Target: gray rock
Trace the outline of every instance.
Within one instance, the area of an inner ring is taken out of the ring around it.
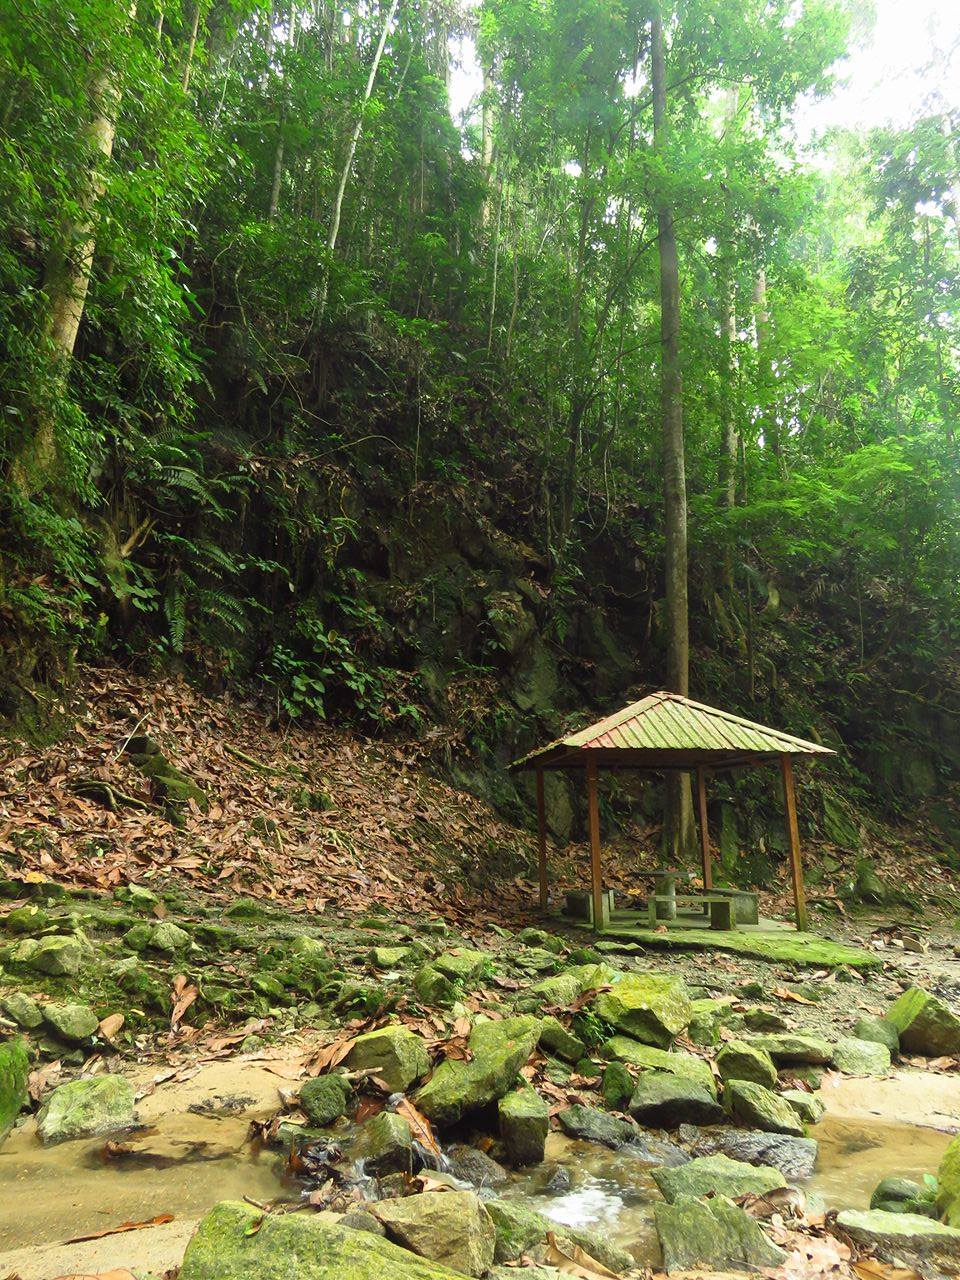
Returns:
[[[780,1095],[795,1111],[802,1121],[809,1124],[818,1124],[822,1119],[825,1112],[824,1104],[816,1093],[808,1093],[799,1089],[794,1090],[783,1090]]]
[[[493,1220],[496,1232],[495,1261],[499,1263],[512,1262],[532,1253],[550,1232],[569,1238],[609,1270],[618,1273],[631,1270],[635,1264],[630,1254],[609,1241],[608,1236],[565,1225],[561,1226],[539,1214],[522,1203],[500,1199],[486,1201],[486,1206]]]
[[[697,1154],[722,1154],[732,1159],[756,1166],[767,1166],[777,1170],[787,1179],[806,1179],[813,1174],[817,1157],[818,1143],[813,1139],[765,1132],[729,1128],[697,1139],[695,1146]]]
[[[426,1045],[421,1037],[402,1025],[384,1027],[357,1037],[345,1062],[346,1067],[352,1071],[371,1070],[385,1082],[391,1092],[406,1092],[410,1086],[428,1074],[431,1064]]]
[[[37,1130],[44,1145],[52,1145],[63,1141],[101,1135],[131,1127],[135,1123],[133,1090],[129,1082],[119,1075],[107,1075],[93,1078],[81,1079],[59,1086],[47,1097],[38,1115]]]
[[[858,1040],[871,1041],[885,1045],[892,1059],[899,1054],[899,1035],[896,1028],[889,1022],[884,1019],[876,1018],[862,1018],[857,1021],[852,1030],[851,1035]]]
[[[883,1075],[889,1072],[891,1064],[890,1053],[885,1045],[876,1041],[858,1039],[851,1037],[842,1037],[834,1044],[834,1065],[845,1074],[866,1076],[871,1075]]]
[[[29,966],[38,971],[54,976],[74,976],[79,970],[82,957],[82,950],[79,941],[73,937],[56,936],[40,940],[32,950],[29,959]]]
[[[162,921],[153,928],[148,944],[148,948],[167,954],[173,954],[190,946],[191,940],[190,935],[183,929],[171,921]]]
[[[837,1215],[837,1225],[856,1242],[869,1247],[883,1260],[897,1266],[912,1266],[920,1270],[926,1280],[955,1280],[960,1268],[960,1231],[920,1215],[871,1209],[866,1211],[844,1210]]]
[[[756,1270],[776,1267],[785,1261],[787,1255],[767,1238],[758,1222],[729,1199],[720,1196],[704,1201],[688,1195],[679,1195],[673,1203],[654,1206],[655,1221],[667,1272],[687,1271],[697,1267],[716,1269]]]
[[[43,1017],[40,1005],[25,993],[19,992],[14,992],[0,1000],[0,1009],[20,1027],[26,1030],[33,1030],[41,1025]]]
[[[628,1122],[617,1118],[602,1110],[581,1104],[576,1104],[558,1113],[557,1118],[564,1131],[572,1137],[600,1144],[615,1149],[625,1146],[635,1137],[637,1130]]]
[[[789,1064],[804,1064],[825,1065],[830,1063],[832,1056],[831,1046],[822,1038],[817,1036],[791,1032],[753,1036],[749,1042],[755,1047],[764,1050],[778,1065]]]
[[[716,1064],[723,1082],[731,1080],[746,1080],[772,1089],[777,1083],[777,1069],[770,1055],[764,1050],[755,1045],[742,1040],[730,1040],[719,1052],[716,1059]]]
[[[552,1054],[570,1063],[575,1063],[583,1057],[586,1051],[586,1046],[581,1040],[561,1024],[552,1014],[542,1019],[539,1046]]]
[[[468,1182],[479,1188],[501,1186],[509,1181],[509,1175],[502,1165],[478,1149],[467,1145],[460,1145],[452,1149],[448,1154],[451,1174],[462,1181]]]
[[[960,1054],[960,1018],[941,1000],[919,987],[911,987],[902,994],[887,1013],[886,1020],[897,1030],[901,1049],[908,1053],[934,1057]]]
[[[692,1080],[664,1072],[644,1072],[640,1078],[629,1104],[629,1112],[642,1125],[656,1127],[673,1128],[682,1123],[703,1124],[722,1123],[726,1118],[724,1110],[711,1093]]]
[[[877,1209],[897,1213],[911,1213],[934,1218],[939,1217],[933,1190],[910,1179],[893,1176],[884,1178],[873,1191],[870,1202],[870,1209]]]
[[[411,1132],[407,1121],[395,1113],[384,1111],[363,1123],[351,1146],[350,1154],[353,1159],[362,1161],[365,1172],[380,1177],[393,1173],[411,1173],[413,1169],[413,1148]]]

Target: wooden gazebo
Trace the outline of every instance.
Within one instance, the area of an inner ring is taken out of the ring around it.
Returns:
[[[598,794],[599,769],[629,769],[659,771],[683,770],[695,773],[704,890],[712,889],[712,862],[707,820],[706,779],[708,771],[722,771],[778,761],[784,786],[791,869],[797,929],[806,929],[806,913],[793,775],[793,757],[835,755],[830,749],[672,693],[657,691],[598,722],[535,751],[512,764],[511,771],[535,770],[539,836],[539,884],[541,909],[547,906],[547,846],[543,771],[584,772],[588,801],[593,919],[598,929],[603,921]]]

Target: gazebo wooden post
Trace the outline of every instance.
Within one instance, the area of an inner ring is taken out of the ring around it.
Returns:
[[[591,866],[591,880],[594,929],[600,931],[603,922],[601,862],[599,822],[598,787],[598,775],[596,758],[592,751],[587,751],[586,778],[587,786]]]
[[[804,889],[794,784],[791,755],[783,753],[780,757],[781,772],[785,796],[787,823],[791,863],[791,869],[797,929],[805,932],[807,925],[807,914]]]
[[[546,912],[548,904],[547,863],[547,841],[545,799],[544,778],[542,769],[537,767],[535,776],[536,780],[536,796],[538,827],[538,862],[539,896],[540,908],[542,912]]]
[[[703,887],[707,891],[712,889],[712,875],[711,852],[708,827],[705,770],[702,766],[697,766],[696,771],[699,829],[702,863]]]

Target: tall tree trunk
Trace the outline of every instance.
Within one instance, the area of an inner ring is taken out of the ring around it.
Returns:
[[[279,132],[275,154],[274,166],[267,220],[274,221],[278,210],[280,188],[282,177],[285,145],[284,140],[284,130],[287,113],[286,90],[285,83],[282,89],[282,102],[279,119]],[[291,50],[296,40],[297,20],[297,10],[295,4],[291,3],[287,37],[287,48]]]
[[[764,401],[760,422],[765,446],[775,459],[780,475],[786,475],[782,450],[777,407],[773,398],[773,372],[769,354],[769,342],[770,320],[767,299],[767,291],[765,267],[761,262],[755,278],[753,296],[754,321],[760,378]]]
[[[193,60],[195,52],[201,14],[201,0],[195,0],[193,11],[191,30],[182,76],[182,88],[185,94],[189,87]]]
[[[105,188],[105,170],[112,156],[119,105],[118,76],[112,67],[94,73],[90,88],[91,117],[83,130],[84,147],[91,153],[77,202],[78,215],[65,226],[50,251],[46,266],[44,284],[47,306],[41,329],[41,341],[49,349],[54,380],[47,405],[37,407],[32,433],[11,465],[11,480],[20,491],[29,496],[46,486],[54,475],[56,454],[54,402],[65,390],[90,281],[96,247],[97,225],[97,206]],[[137,5],[132,1],[126,11],[126,21],[133,21]]]
[[[364,110],[371,96],[391,24],[397,12],[399,0],[392,0],[390,9],[385,20],[370,69],[358,115],[351,134],[334,202],[327,244],[328,257],[332,258],[338,239],[344,195],[349,178],[358,142],[362,131]],[[321,290],[319,311],[321,320],[325,311],[329,282],[329,265],[328,261]]]
[[[485,62],[482,69],[483,85],[481,104],[481,153],[483,173],[486,185],[482,205],[482,220],[485,226],[490,220],[490,202],[492,186],[494,146],[493,142],[493,108],[490,99],[492,92],[492,72]]]
[[[672,210],[665,198],[659,197],[657,210],[661,314],[661,406],[663,437],[667,661],[667,688],[686,697],[689,689],[689,654],[687,577],[687,515],[680,351],[680,289],[677,244]],[[685,773],[671,772],[667,778],[667,800],[664,828],[664,854],[674,861],[694,846],[693,812],[689,778]],[[662,14],[658,4],[651,19],[651,60],[655,149],[661,152],[666,143],[667,121],[666,65]]]

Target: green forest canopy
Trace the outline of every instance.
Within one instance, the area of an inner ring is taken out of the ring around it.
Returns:
[[[852,37],[846,0],[480,0],[392,0],[294,5],[233,0],[0,0],[0,393],[3,403],[0,588],[5,672],[14,689],[61,678],[77,654],[180,662],[217,680],[256,676],[282,716],[349,714],[369,729],[420,728],[454,686],[447,718],[469,720],[472,689],[488,711],[487,678],[528,660],[525,687],[496,724],[508,755],[561,709],[686,669],[678,628],[689,604],[693,693],[749,714],[772,702],[784,727],[838,732],[849,744],[928,737],[955,768],[959,554],[956,430],[960,392],[960,104],[934,104],[907,128],[832,132],[801,149],[791,126],[800,98],[825,91]],[[482,98],[461,128],[448,110],[452,40],[472,34],[484,75]],[[661,331],[667,224],[676,243],[679,328]],[[499,626],[483,602],[492,589],[522,600],[516,627]],[[584,660],[585,603],[603,615],[605,631]],[[452,601],[449,547],[474,575]],[[659,30],[665,66],[657,127],[653,78]],[[550,653],[529,660],[530,616]],[[671,338],[683,392],[670,396]]]

